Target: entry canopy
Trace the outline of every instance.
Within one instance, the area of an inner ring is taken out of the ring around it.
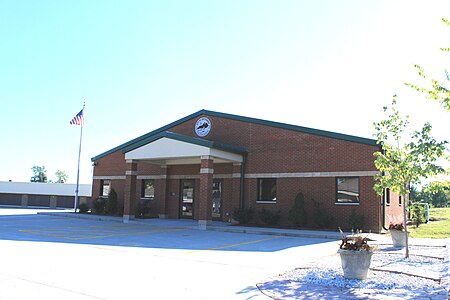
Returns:
[[[219,143],[205,139],[195,138],[167,131],[149,137],[122,150],[126,160],[135,160],[146,161],[154,163],[171,165],[180,164],[199,164],[202,156],[209,156],[213,158],[215,163],[236,162],[242,163],[247,150],[245,148],[237,146]]]

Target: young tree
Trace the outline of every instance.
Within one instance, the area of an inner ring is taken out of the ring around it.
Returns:
[[[394,95],[390,113],[385,120],[373,124],[376,132],[377,143],[381,145],[383,151],[374,153],[376,158],[375,165],[380,172],[375,178],[375,183],[374,188],[378,195],[383,195],[385,189],[389,189],[400,194],[403,199],[404,214],[403,221],[405,230],[406,244],[405,257],[409,257],[408,237],[406,228],[407,204],[406,198],[409,194],[409,188],[410,184],[418,184],[423,179],[445,173],[445,169],[438,164],[438,160],[446,155],[445,150],[446,141],[440,142],[436,141],[431,135],[432,126],[428,123],[424,124],[423,128],[419,131],[414,131],[409,139],[409,142],[403,142],[402,138],[408,126],[408,117],[402,117],[396,107],[397,99]],[[388,108],[384,106],[384,111],[387,112]]]
[[[57,170],[55,174],[56,178],[57,178],[56,183],[63,183],[67,182],[68,178],[68,174],[64,171],[62,170]]]
[[[30,179],[30,182],[35,182],[46,183],[47,181],[47,171],[45,168],[45,166],[34,166],[32,167],[33,175]]]
[[[429,99],[437,101],[447,110],[450,111],[450,86],[446,86],[443,82],[429,76],[421,66],[417,64],[413,66],[417,69],[419,75],[427,81],[427,87],[422,87],[414,84],[408,83],[404,84],[412,88],[417,91],[424,93]],[[445,69],[445,74],[448,82],[450,82],[450,73]],[[441,19],[446,25],[450,27],[450,23],[447,19],[443,18]],[[446,52],[450,52],[450,47],[445,48],[440,48],[440,50]]]

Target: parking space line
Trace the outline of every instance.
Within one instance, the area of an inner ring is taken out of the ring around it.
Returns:
[[[107,238],[112,237],[124,236],[139,235],[155,233],[173,232],[185,230],[186,229],[165,229],[163,230],[158,230],[146,231],[138,232],[122,233],[103,235],[92,236],[86,237],[82,237],[74,238],[66,237],[66,239],[73,240],[95,239]]]
[[[53,229],[33,230],[19,230],[19,232],[23,232],[42,236],[55,237],[64,239],[68,240],[79,241],[91,239],[99,239],[113,237],[124,236],[139,235],[156,233],[173,232],[182,231],[187,229],[180,228],[166,229],[159,229],[133,232],[115,233],[112,231],[107,230],[102,232],[103,231],[77,232],[68,232],[64,233],[64,228],[51,228]],[[57,233],[50,233],[53,231],[60,231]]]
[[[262,239],[249,241],[237,243],[230,244],[214,247],[204,249],[188,251],[184,253],[187,254],[193,254],[206,251],[217,250],[225,249],[235,247],[237,247],[242,245],[246,245],[258,243],[275,239],[281,238],[283,236],[273,236],[273,237]]]
[[[0,222],[11,222],[11,218],[20,218],[20,223],[29,222],[36,222],[36,220],[35,219],[27,218],[29,216],[34,216],[30,214],[31,215],[6,215],[0,216]],[[58,221],[65,220],[68,218],[59,217],[55,217],[53,218],[44,220],[47,222],[48,221]]]

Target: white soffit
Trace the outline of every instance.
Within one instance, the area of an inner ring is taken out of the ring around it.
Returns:
[[[198,145],[191,143],[176,140],[164,137],[129,152],[125,153],[125,160],[153,160],[157,161],[168,160],[175,160],[191,158],[200,158],[200,156],[211,156],[225,161],[242,162],[243,160],[241,155],[207,147]]]

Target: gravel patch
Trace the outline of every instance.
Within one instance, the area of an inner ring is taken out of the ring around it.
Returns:
[[[313,299],[328,299],[326,295],[331,296],[342,295],[344,300],[346,294],[350,292],[355,299],[381,299],[389,295],[389,299],[448,299],[448,292],[449,284],[448,279],[450,267],[448,257],[448,247],[436,247],[410,246],[410,258],[404,258],[404,249],[400,249],[387,245],[377,245],[378,250],[372,255],[371,267],[366,280],[350,280],[344,278],[339,254],[329,256],[277,276],[266,282],[258,285],[261,290],[275,299]],[[306,294],[308,288],[315,289],[313,293]],[[310,295],[305,298],[301,296]],[[317,298],[314,295],[321,295]]]
[[[378,265],[386,267],[390,264],[395,264],[397,270],[414,268],[418,276],[414,276],[405,274],[392,273],[388,268],[384,271],[377,271],[369,270],[368,277],[366,280],[353,280],[345,279],[340,264],[340,257],[336,258],[337,262],[333,262],[329,267],[299,268],[285,273],[279,276],[279,279],[298,281],[315,284],[345,288],[383,289],[382,290],[397,288],[404,289],[437,288],[441,288],[440,280],[434,280],[421,277],[420,273],[425,276],[430,274],[427,272],[420,272],[417,268],[423,269],[432,267],[434,270],[439,269],[444,274],[446,268],[441,260],[432,258],[420,257],[401,258],[390,255],[386,257],[374,254],[372,258],[371,268]]]

